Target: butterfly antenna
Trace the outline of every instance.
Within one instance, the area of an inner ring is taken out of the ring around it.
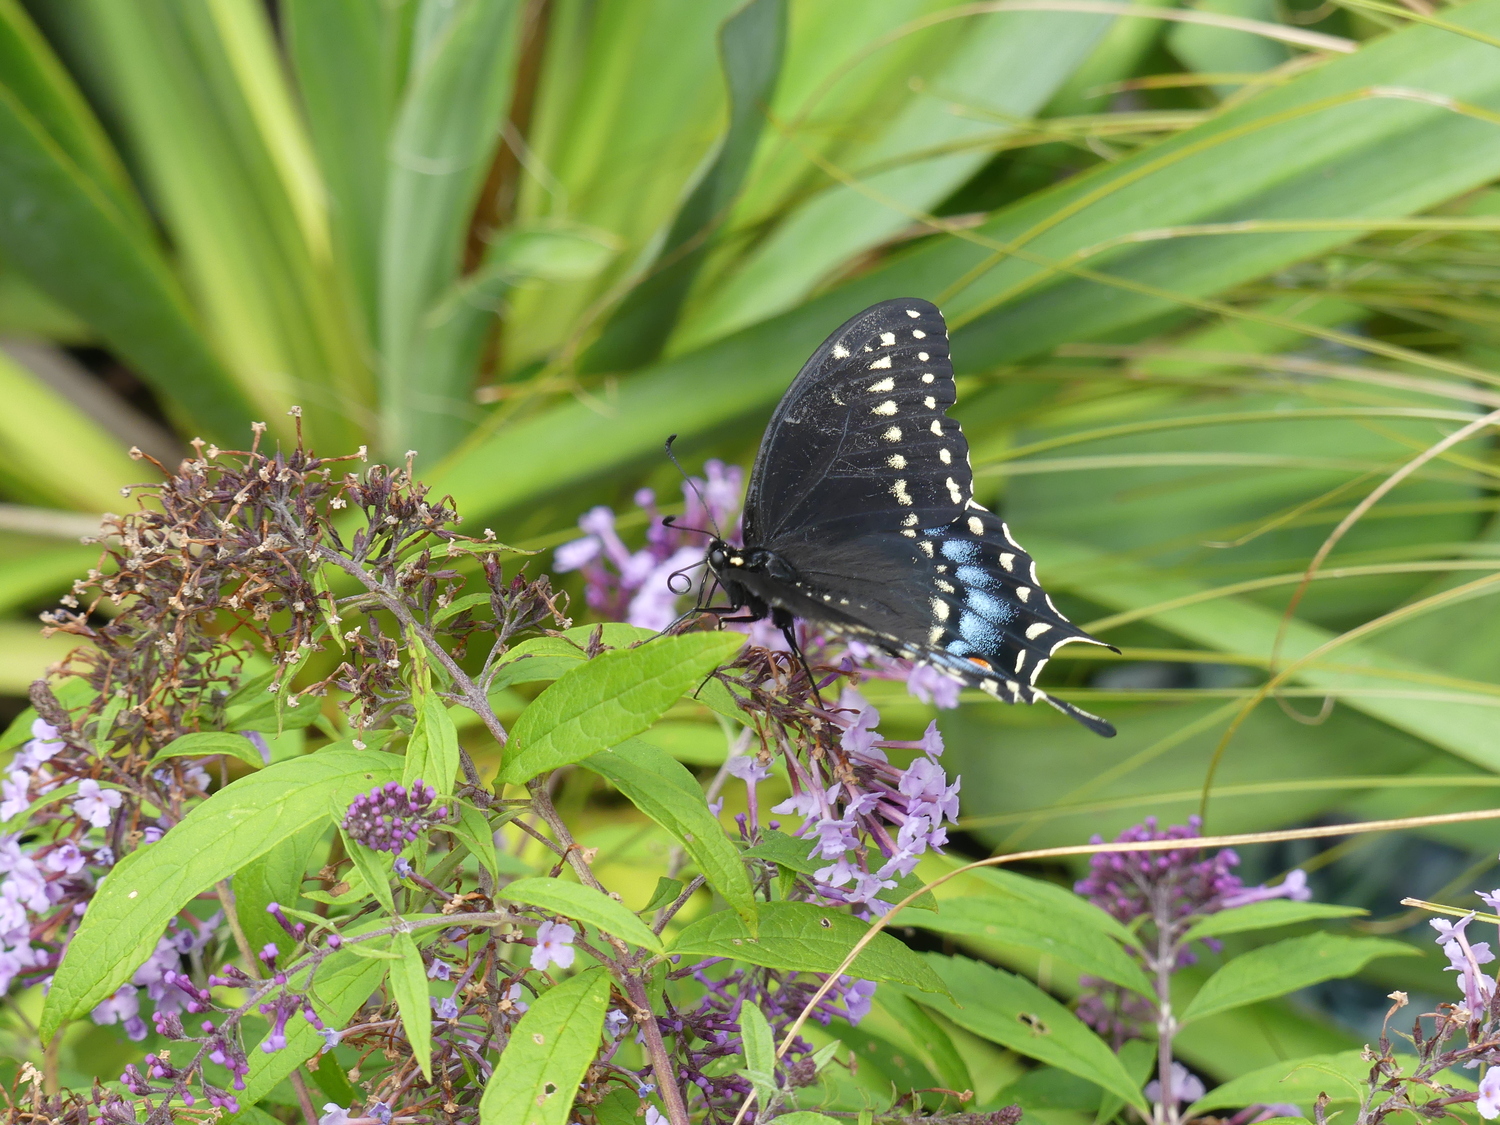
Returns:
[[[678,435],[672,433],[665,442],[665,453],[682,476],[685,483],[697,497],[714,529],[712,533],[692,528],[681,528],[682,530],[695,531],[701,534],[712,534],[713,538],[722,539],[723,535],[719,530],[709,505],[694,479],[685,471],[675,455],[672,447]],[[666,517],[663,521],[664,526],[680,526],[673,523],[674,517]]]

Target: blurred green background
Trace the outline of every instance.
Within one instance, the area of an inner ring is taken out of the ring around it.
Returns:
[[[711,455],[748,466],[765,418],[805,356],[840,321],[873,301],[913,294],[947,313],[980,499],[1004,513],[1066,612],[1125,651],[1055,661],[1050,684],[1121,728],[1108,744],[1052,713],[971,701],[941,719],[964,790],[968,851],[1068,843],[1154,815],[1180,822],[1207,798],[1208,828],[1223,832],[1491,805],[1500,773],[1500,551],[1496,450],[1490,430],[1431,459],[1353,525],[1285,623],[1297,580],[1332,529],[1390,473],[1500,400],[1500,1],[1368,0],[1142,0],[1004,0],[0,0],[0,690],[14,698],[61,650],[34,621],[98,555],[77,539],[152,469],[130,447],[174,464],[193,437],[242,448],[256,419],[288,441],[294,404],[317,451],[417,457],[420,473],[502,541],[544,551],[573,536],[576,516],[595,502],[623,506],[642,483],[677,492],[660,444],[672,432],[690,466]],[[1309,863],[1321,894],[1369,906],[1399,931],[1401,894],[1457,899],[1493,867],[1497,835],[1483,826],[1250,858],[1254,877]],[[1223,1078],[1277,1056],[1340,1049],[1391,986],[1446,991],[1435,966],[1399,964],[1367,989],[1262,1006],[1203,1025],[1184,1053]],[[891,727],[925,724],[924,707],[874,685]],[[1224,744],[1221,739],[1274,665],[1290,676]],[[708,742],[686,729],[681,753],[695,762]]]

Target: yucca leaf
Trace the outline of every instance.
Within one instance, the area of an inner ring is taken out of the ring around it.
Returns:
[[[720,31],[720,48],[730,105],[730,122],[716,157],[677,214],[652,265],[616,311],[580,364],[583,370],[630,370],[656,359],[676,323],[681,306],[707,254],[709,241],[724,220],[749,168],[781,66],[786,30],[786,0],[750,0]]]
[[[412,55],[412,74],[394,126],[382,235],[379,298],[382,369],[382,445],[388,452],[414,448],[430,457],[441,456],[466,430],[474,412],[470,396],[475,368],[451,363],[433,367],[420,345],[425,318],[460,277],[465,241],[476,198],[502,132],[512,88],[521,4],[514,0],[467,0],[459,5],[424,3]]]

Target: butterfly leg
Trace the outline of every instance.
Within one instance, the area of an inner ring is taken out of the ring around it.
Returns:
[[[807,676],[813,697],[820,709],[824,706],[817,683],[809,663],[796,635],[794,617],[784,609],[776,608],[771,613],[773,624],[780,628],[790,650],[801,664]]]

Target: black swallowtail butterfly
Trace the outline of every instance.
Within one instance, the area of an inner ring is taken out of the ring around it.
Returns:
[[[1013,539],[1005,522],[975,502],[967,442],[958,424],[945,413],[957,397],[945,322],[934,304],[905,298],[876,304],[844,323],[813,353],[783,398],[764,435],[750,479],[744,513],[744,548],[713,539],[706,562],[731,602],[725,612],[747,610],[746,620],[770,619],[790,635],[794,616],[908,660],[933,666],[1008,703],[1045,701],[1102,736],[1114,736],[1113,725],[1033,686],[1042,668],[1061,645],[1076,641],[1108,646],[1071,625],[1039,585],[1033,560]]]

